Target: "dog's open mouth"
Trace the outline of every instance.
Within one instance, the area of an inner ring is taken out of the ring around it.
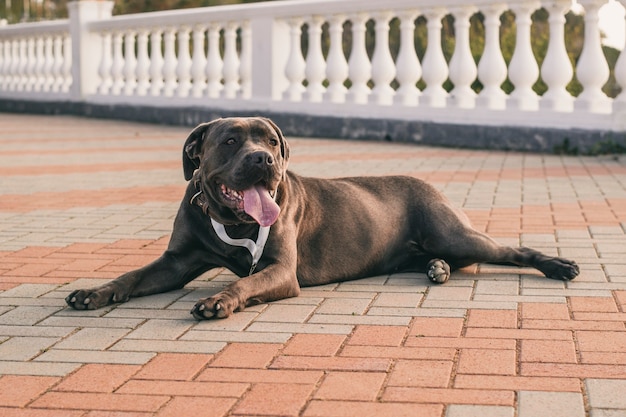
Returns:
[[[274,200],[275,195],[275,191],[271,191],[262,183],[258,183],[246,189],[238,191],[229,188],[224,184],[220,184],[219,188],[222,199],[232,208],[239,213],[243,212],[254,219],[260,225],[264,227],[270,226],[275,223],[280,213],[280,208]]]

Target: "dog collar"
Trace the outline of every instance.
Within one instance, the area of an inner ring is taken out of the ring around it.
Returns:
[[[224,242],[230,245],[244,247],[249,251],[252,257],[252,264],[248,275],[252,275],[263,253],[265,245],[269,236],[270,226],[264,227],[260,226],[256,242],[246,238],[231,238],[227,233],[224,225],[211,218],[211,224],[218,237]]]

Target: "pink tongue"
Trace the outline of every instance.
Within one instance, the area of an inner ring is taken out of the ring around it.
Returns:
[[[244,211],[258,222],[263,227],[271,226],[277,219],[280,212],[280,208],[272,198],[266,188],[260,185],[257,185],[243,191],[244,203]]]

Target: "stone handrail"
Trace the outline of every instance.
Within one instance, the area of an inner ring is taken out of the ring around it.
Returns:
[[[609,67],[602,51],[597,11],[607,0],[578,0],[585,10],[585,31],[582,53],[574,68],[570,63],[564,43],[565,15],[571,7],[571,0],[519,0],[511,1],[475,0],[386,0],[293,0],[112,16],[112,1],[85,1],[69,3],[69,20],[0,27],[0,98],[35,100],[63,100],[112,105],[118,104],[163,107],[205,107],[254,112],[264,111],[378,119],[418,120],[458,124],[536,126],[551,128],[599,129],[626,132],[626,48],[620,55],[614,71],[622,92],[612,99],[601,90],[609,76]],[[542,6],[549,14],[549,48],[540,68],[531,49],[531,14]],[[506,64],[499,44],[500,15],[509,9],[515,14],[516,46],[510,64]],[[485,47],[477,65],[470,50],[469,18],[478,11],[484,13]],[[442,20],[448,13],[454,17],[455,47],[451,60],[447,63],[441,47]],[[427,22],[428,43],[422,60],[418,59],[413,39],[417,17],[423,16]],[[399,18],[400,46],[395,61],[389,47],[390,20]],[[366,47],[366,22],[374,21],[375,46],[370,58]],[[577,98],[565,89],[575,73],[584,90]],[[540,97],[532,87],[540,76],[549,89]],[[500,86],[508,78],[515,88],[507,95]],[[478,94],[470,87],[478,79],[483,87]],[[442,85],[449,79],[454,87],[449,93]],[[344,51],[346,39],[350,39],[349,52]]]

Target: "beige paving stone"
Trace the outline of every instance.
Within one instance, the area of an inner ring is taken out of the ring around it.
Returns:
[[[124,336],[125,339],[165,340],[175,340],[177,339],[191,328],[195,324],[189,321],[177,320],[170,320],[150,319],[131,332]]]
[[[370,305],[373,300],[364,298],[360,299],[349,299],[333,298],[324,300],[321,304],[315,311],[316,314],[333,314],[362,315]]]
[[[603,409],[622,409],[626,416],[626,396],[622,394],[626,393],[626,380],[622,379],[585,379],[585,385],[589,398],[589,402],[592,408]]]
[[[33,306],[19,306],[5,313],[0,316],[0,325],[4,324],[13,325],[33,325],[41,322],[64,307]]]
[[[110,348],[108,353],[121,352],[130,353],[135,352],[139,352],[147,354],[151,354],[155,352],[193,353],[214,353],[218,352],[226,346],[226,342],[214,341],[183,341],[179,340],[175,341],[167,340],[130,340],[126,339],[120,341]]]
[[[582,395],[577,393],[555,392],[529,391],[520,391],[518,395],[518,417],[535,417],[540,416],[563,417],[585,417],[585,410]]]
[[[129,333],[129,329],[111,328],[82,328],[55,346],[55,349],[89,350],[99,351],[106,349],[115,343]]]
[[[46,362],[0,361],[0,375],[19,375],[42,376],[66,376],[81,366],[81,363],[68,363]]]
[[[26,337],[18,336],[16,337],[12,337],[0,344],[0,361],[27,361],[37,356],[48,349],[59,341],[60,339],[56,337]]]
[[[97,363],[120,364],[141,365],[146,363],[157,354],[153,351],[104,351],[82,350],[58,349],[50,349],[43,353],[34,360],[38,362],[84,363]]]
[[[514,417],[515,411],[514,407],[496,406],[472,405],[462,405],[452,404],[447,407],[445,417]]]

